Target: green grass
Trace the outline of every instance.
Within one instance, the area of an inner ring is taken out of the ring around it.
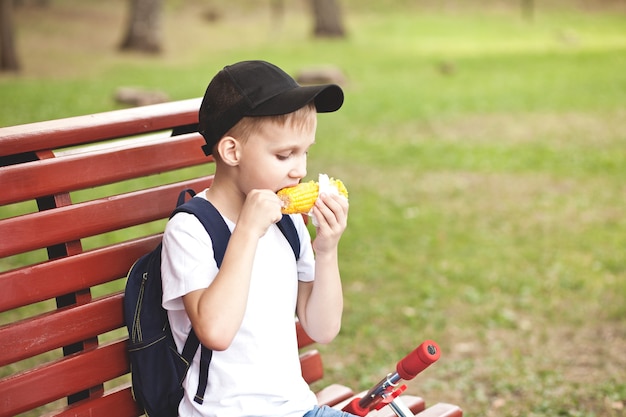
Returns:
[[[389,7],[370,12],[360,3],[347,2],[346,13],[349,36],[346,40],[314,40],[308,34],[310,23],[301,10],[288,9],[288,19],[274,29],[264,9],[252,14],[249,3],[211,26],[198,17],[202,6],[188,1],[168,5],[167,52],[159,58],[116,53],[125,2],[75,4],[67,0],[52,3],[50,11],[26,10],[17,15],[25,70],[22,76],[3,75],[0,79],[1,126],[119,108],[111,99],[117,86],[134,85],[166,91],[174,100],[200,96],[213,74],[223,65],[240,59],[259,58],[273,61],[293,73],[307,66],[333,64],[347,75],[345,106],[336,114],[319,116],[318,140],[309,157],[309,176],[323,171],[345,180],[351,195],[350,221],[340,249],[346,304],[342,333],[332,344],[322,347],[328,373],[324,383],[337,382],[365,390],[392,369],[396,361],[424,339],[435,339],[443,349],[442,359],[409,384],[409,392],[423,396],[428,403],[451,402],[461,405],[468,415],[531,416],[621,416],[626,399],[626,132],[626,15],[622,9],[582,10],[540,6],[533,22],[522,19],[516,6],[494,8],[419,6]],[[85,26],[90,27],[91,39],[80,39]],[[66,19],[71,4],[75,19]]]

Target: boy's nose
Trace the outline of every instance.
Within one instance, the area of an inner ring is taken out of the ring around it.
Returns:
[[[295,164],[292,170],[292,176],[295,177],[300,178],[300,179],[305,177],[307,173],[307,164],[306,157],[302,158],[299,158],[298,162]]]

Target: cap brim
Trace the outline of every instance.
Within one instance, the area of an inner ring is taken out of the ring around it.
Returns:
[[[268,116],[286,114],[293,112],[303,107],[309,102],[314,101],[317,112],[321,113],[332,112],[336,111],[342,106],[344,98],[343,91],[338,85],[331,84],[325,85],[301,86],[284,92],[260,104],[256,108],[246,112],[245,116]]]

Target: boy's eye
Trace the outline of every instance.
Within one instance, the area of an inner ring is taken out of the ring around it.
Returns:
[[[308,150],[305,151],[301,153],[292,151],[279,153],[276,154],[276,158],[281,161],[284,161],[293,157],[298,157],[301,155],[305,157],[305,159],[308,155]]]

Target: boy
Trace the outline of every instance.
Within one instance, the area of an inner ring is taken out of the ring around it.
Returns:
[[[263,61],[244,61],[226,67],[215,76],[207,88],[199,113],[199,131],[206,139],[205,154],[214,156],[216,169],[213,185],[195,197],[210,200],[224,218],[232,233],[220,269],[216,265],[209,236],[194,215],[179,213],[168,222],[163,240],[163,305],[167,309],[174,337],[180,350],[192,326],[203,345],[214,351],[210,365],[207,388],[202,404],[194,400],[199,377],[199,351],[184,382],[185,394],[179,406],[179,415],[211,417],[274,416],[302,417],[347,415],[326,407],[317,409],[315,396],[301,377],[294,323],[295,312],[308,335],[321,344],[329,342],[339,333],[343,304],[337,254],[338,242],[347,225],[348,202],[337,195],[321,195],[312,211],[318,223],[316,237],[312,244],[301,215],[292,215],[301,243],[300,257],[297,263],[288,241],[275,224],[281,219],[281,202],[276,193],[279,189],[297,184],[306,174],[307,152],[315,140],[316,112],[334,112],[343,104],[343,91],[336,85],[300,86],[280,68]]]

